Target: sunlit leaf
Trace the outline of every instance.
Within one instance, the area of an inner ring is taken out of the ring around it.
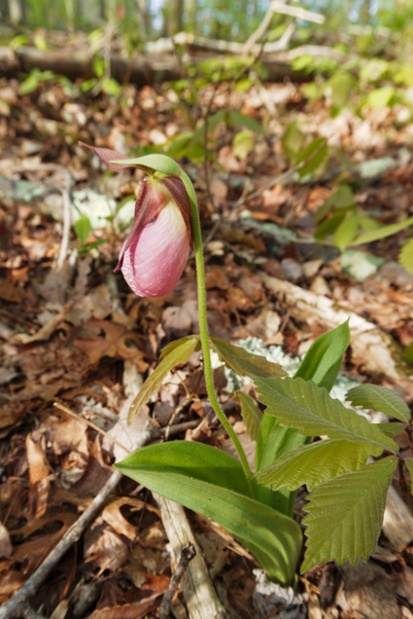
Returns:
[[[408,227],[413,225],[413,217],[407,219],[402,222],[381,227],[375,230],[372,230],[361,235],[353,241],[351,242],[351,246],[355,246],[376,241],[381,239],[386,238],[403,230]]]
[[[134,399],[130,407],[128,415],[129,424],[139,412],[142,407],[159,389],[168,372],[173,369],[176,365],[187,362],[190,356],[195,350],[198,344],[199,340],[198,336],[189,336],[173,343],[168,352],[164,354],[161,362],[147,379]]]
[[[86,214],[82,214],[74,223],[74,228],[76,235],[82,244],[83,245],[85,244],[90,233],[92,228],[91,223],[89,218]]]
[[[350,343],[350,331],[348,325],[348,320],[341,325],[330,331],[320,336],[312,343],[294,376],[295,378],[300,377],[306,380],[311,380],[318,385],[330,390],[336,381],[341,364],[343,356]]]
[[[374,424],[370,424],[366,419],[352,410],[346,408],[340,401],[331,398],[326,389],[318,387],[315,383],[298,378],[272,379],[256,379],[256,383],[260,396],[259,400],[267,406],[266,413],[273,415],[288,427],[293,427],[308,436],[319,436],[326,435],[331,438],[346,440],[358,443],[365,443],[377,448],[379,452],[383,450],[398,451],[398,446],[394,441],[379,430]]]
[[[349,185],[345,184],[341,184],[324,202],[314,215],[313,219],[316,223],[320,221],[331,211],[333,211],[354,206],[355,202],[353,193]]]
[[[255,476],[256,481],[270,487],[273,491],[286,486],[290,490],[295,490],[304,484],[310,492],[316,486],[350,471],[356,470],[366,463],[367,457],[373,452],[369,445],[356,444],[348,441],[328,439],[316,442],[285,453],[275,461],[272,465],[257,472]]]
[[[263,135],[265,132],[263,128],[259,122],[251,117],[247,115],[241,113],[235,110],[230,110],[227,114],[229,123],[237,127],[242,127],[251,131],[255,133]]]
[[[363,384],[349,390],[347,394],[346,398],[354,406],[362,406],[363,408],[381,412],[391,417],[393,417],[401,421],[409,421],[411,417],[410,409],[407,404],[399,394],[395,390],[384,387],[371,384]]]
[[[247,547],[254,554],[265,570],[270,578],[278,581],[283,584],[290,584],[293,580],[302,542],[302,536],[299,526],[290,518],[246,495],[246,489],[241,466],[237,461],[216,449],[199,443],[178,441],[145,447],[132,454],[116,465],[120,471],[151,490],[179,503],[219,523]]]
[[[390,456],[379,461],[369,464],[357,471],[344,474],[317,487],[309,496],[309,504],[304,508],[307,513],[302,522],[306,526],[307,548],[301,571],[305,572],[312,567],[327,560],[334,560],[341,564],[347,561],[354,565],[361,557],[366,560],[376,547],[382,524],[387,492],[397,465],[397,458]]]
[[[338,249],[342,252],[347,248],[356,237],[358,233],[359,227],[358,219],[357,215],[352,214],[348,217],[342,221],[335,231],[334,236],[334,243]]]
[[[227,341],[215,337],[211,337],[211,343],[221,359],[227,366],[240,376],[248,376],[253,378],[258,377],[284,376],[287,374],[279,364],[267,360],[264,356],[255,354],[248,351],[243,348],[234,345]]]

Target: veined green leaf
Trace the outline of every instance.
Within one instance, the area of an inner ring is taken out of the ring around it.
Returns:
[[[221,359],[227,366],[240,376],[248,376],[252,378],[259,377],[265,377],[284,376],[287,374],[280,365],[267,360],[264,356],[251,353],[244,349],[219,338],[211,337],[211,343]]]
[[[300,378],[270,379],[256,379],[256,385],[261,396],[259,400],[267,406],[266,413],[277,417],[282,424],[295,428],[308,436],[320,436],[325,434],[331,438],[346,440],[366,444],[395,452],[399,450],[396,443],[363,417],[351,410],[346,408],[339,400],[332,399],[325,388],[321,388],[311,381],[307,381]]]
[[[352,247],[366,243],[368,243],[382,239],[397,233],[403,230],[408,227],[413,225],[413,216],[401,222],[381,227],[375,230],[372,230],[361,235],[350,243],[351,247]]]
[[[348,441],[333,439],[328,439],[304,446],[284,454],[280,457],[270,466],[259,471],[255,476],[256,482],[265,484],[273,490],[277,490],[282,487],[286,487],[290,490],[294,490],[302,485],[306,485],[309,492],[322,483],[351,471],[357,470],[366,463],[367,457],[373,453],[377,453],[378,449],[365,444],[357,444]]]
[[[349,390],[347,394],[346,399],[354,406],[362,406],[363,408],[378,411],[405,422],[409,421],[411,418],[410,410],[407,404],[399,394],[394,390],[381,386],[370,384],[363,384]]]
[[[247,431],[252,440],[256,440],[259,428],[263,415],[257,404],[255,399],[248,395],[242,392],[238,392],[234,399],[239,401],[241,408],[241,414]]]
[[[342,475],[319,486],[309,495],[309,503],[306,507],[307,514],[302,521],[306,527],[307,548],[302,568],[302,572],[327,560],[334,560],[341,564],[347,561],[354,565],[361,557],[367,560],[371,552],[375,550],[380,532],[388,489],[397,465],[397,458],[391,456],[365,466],[360,470]]]
[[[302,536],[299,526],[290,518],[246,495],[241,465],[236,460],[214,448],[191,442],[175,442],[145,447],[132,454],[116,465],[121,472],[154,491],[221,524],[250,550],[262,565],[270,578],[284,584],[290,584],[293,579],[302,541]]]
[[[299,368],[295,374],[294,378],[300,377],[306,380],[311,380],[318,385],[330,390],[334,384],[340,368],[343,356],[350,342],[350,333],[348,325],[348,320],[338,327],[318,337],[310,347],[301,363]]]
[[[186,362],[195,350],[199,341],[199,337],[195,335],[186,337],[171,344],[163,351],[162,360],[153,372],[147,379],[134,399],[130,407],[128,414],[128,423],[130,423],[139,412],[143,405],[150,399],[152,395],[158,391],[164,379],[170,370],[177,365]]]

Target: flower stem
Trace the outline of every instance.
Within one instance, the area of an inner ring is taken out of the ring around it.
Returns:
[[[182,178],[187,188],[191,203],[192,225],[197,275],[198,308],[200,337],[203,356],[205,380],[208,398],[214,411],[234,445],[238,454],[243,470],[251,491],[251,496],[253,493],[251,484],[252,474],[244,451],[236,433],[228,420],[219,403],[216,394],[214,382],[210,351],[210,344],[207,317],[207,308],[205,278],[205,272],[202,237],[199,213],[196,196],[192,183],[186,174],[182,172]]]

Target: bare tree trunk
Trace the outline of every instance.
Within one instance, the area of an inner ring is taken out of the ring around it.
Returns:
[[[163,10],[163,37],[170,37],[179,32],[183,29],[183,0],[170,0],[169,2],[165,2]]]
[[[186,11],[188,18],[187,31],[190,33],[195,33],[196,31],[197,22],[198,4],[198,0],[187,0],[186,7]]]
[[[8,0],[8,8],[9,20],[11,24],[16,25],[20,24],[23,20],[23,8],[20,0]]]
[[[136,0],[136,4],[138,17],[138,22],[140,30],[141,37],[144,44],[147,40],[148,28],[148,9],[146,0]]]

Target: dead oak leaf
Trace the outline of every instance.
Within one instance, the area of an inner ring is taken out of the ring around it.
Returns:
[[[74,340],[74,345],[88,355],[89,359],[91,365],[95,365],[105,356],[113,357],[132,361],[137,365],[140,372],[144,372],[147,368],[149,364],[144,361],[144,353],[140,348],[140,343],[138,335],[132,331],[128,330],[125,326],[105,320],[94,320],[92,319],[84,324],[80,335]]]

